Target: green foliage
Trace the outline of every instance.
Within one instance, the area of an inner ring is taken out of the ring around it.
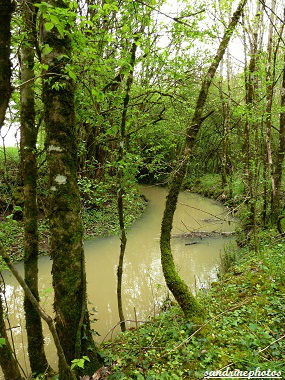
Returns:
[[[85,363],[86,361],[90,362],[90,361],[89,357],[85,356],[81,357],[83,358],[77,359],[72,360],[71,369],[73,369],[77,367],[84,369]]]
[[[215,370],[228,366],[245,370],[251,370],[259,367],[263,370],[274,369],[278,371],[284,369],[285,351],[285,339],[277,340],[284,335],[285,310],[284,301],[285,290],[284,273],[284,255],[282,255],[285,245],[284,239],[280,239],[279,243],[275,245],[276,231],[261,232],[259,236],[260,249],[258,254],[245,248],[234,253],[235,261],[228,268],[228,272],[222,275],[218,281],[213,283],[211,290],[198,293],[198,300],[207,311],[206,324],[201,330],[197,332],[198,327],[186,321],[177,306],[172,306],[155,318],[148,321],[137,330],[133,329],[124,334],[119,335],[115,342],[108,342],[104,346],[105,365],[109,366],[112,372],[110,379],[185,379],[203,379],[205,371]]]
[[[1,348],[6,345],[6,341],[5,338],[0,337],[0,348]]]

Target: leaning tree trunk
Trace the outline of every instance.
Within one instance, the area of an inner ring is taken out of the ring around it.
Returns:
[[[35,108],[33,84],[32,78],[34,78],[34,42],[32,26],[35,22],[35,10],[32,4],[23,3],[21,11],[23,19],[24,31],[27,37],[21,48],[21,52],[20,71],[23,84],[20,91],[21,119],[21,144],[23,148],[21,157],[22,163],[22,173],[24,185],[24,258],[25,280],[27,284],[37,300],[39,300],[38,283],[38,218],[37,195],[37,166],[36,155],[37,129],[35,125]],[[28,343],[28,351],[31,369],[34,374],[46,373],[49,366],[44,351],[44,342],[41,319],[31,302],[25,295],[24,305],[26,321],[26,327]]]
[[[201,319],[203,312],[201,307],[197,302],[185,283],[180,277],[176,270],[172,254],[170,240],[174,213],[176,208],[178,197],[186,171],[187,166],[194,144],[195,138],[205,117],[203,119],[202,115],[211,83],[227,47],[230,39],[242,13],[247,0],[241,0],[236,11],[233,15],[228,27],[225,32],[213,61],[208,70],[202,83],[191,124],[186,131],[185,146],[182,161],[175,171],[169,190],[167,198],[163,217],[162,221],[160,243],[162,268],[167,285],[185,314],[185,318],[194,318]]]
[[[54,74],[45,79],[43,85],[44,117],[46,129],[46,141],[47,159],[49,170],[49,203],[50,245],[50,251],[53,262],[52,267],[53,284],[55,295],[54,305],[56,316],[56,327],[68,364],[75,358],[80,358],[84,355],[89,356],[90,362],[86,362],[84,373],[91,375],[100,365],[95,345],[92,338],[86,299],[86,287],[85,260],[83,248],[83,232],[79,192],[77,182],[77,152],[74,104],[74,84],[72,80],[66,73],[66,65],[71,63],[71,41],[67,34],[61,36],[55,27],[50,31],[46,31],[43,25],[42,32],[42,39],[44,44],[48,44],[52,50],[44,55],[43,60],[48,66],[50,72]],[[70,376],[59,361],[60,380],[69,380]],[[61,8],[67,7],[66,3],[61,0],[48,1],[53,6]]]

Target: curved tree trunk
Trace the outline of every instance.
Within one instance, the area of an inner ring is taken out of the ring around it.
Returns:
[[[37,167],[36,154],[37,132],[35,124],[35,111],[33,83],[31,80],[34,76],[34,42],[32,26],[35,22],[35,9],[31,3],[23,2],[21,11],[23,19],[24,31],[27,37],[21,48],[21,60],[20,65],[21,79],[23,83],[20,93],[21,97],[21,144],[23,148],[21,157],[22,163],[22,171],[24,186],[24,258],[25,280],[36,299],[39,300],[38,283],[38,217],[37,194]],[[32,372],[36,374],[45,373],[49,367],[44,350],[44,342],[41,319],[31,302],[25,295],[24,306],[25,312],[29,359]]]
[[[242,13],[247,0],[241,0],[236,11],[233,15],[228,27],[225,32],[214,59],[208,70],[202,83],[191,124],[186,130],[185,147],[182,161],[174,173],[167,198],[163,217],[162,221],[160,243],[161,255],[161,261],[164,275],[167,285],[173,294],[176,300],[182,309],[186,318],[202,317],[202,310],[194,297],[183,280],[179,276],[175,267],[170,244],[172,226],[174,213],[176,208],[178,197],[186,171],[187,166],[194,144],[195,138],[205,117],[203,119],[202,115],[211,83],[227,47],[230,39]]]
[[[49,200],[50,248],[51,257],[53,261],[52,268],[53,285],[55,294],[54,306],[56,315],[56,326],[60,341],[67,361],[69,365],[73,359],[80,358],[84,355],[89,356],[90,362],[86,362],[84,373],[91,375],[101,364],[98,357],[96,348],[90,330],[89,314],[87,308],[85,261],[83,246],[83,230],[81,218],[81,209],[79,193],[77,182],[77,153],[74,102],[74,83],[67,75],[65,71],[66,65],[70,63],[71,49],[71,42],[67,34],[61,36],[55,27],[50,31],[46,31],[43,25],[42,32],[43,43],[49,45],[52,51],[43,55],[43,62],[49,66],[49,71],[55,74],[44,80],[43,87],[44,115],[46,130],[46,139],[47,159],[49,170]],[[64,368],[59,361],[59,376],[61,380],[70,380],[70,374],[65,372]],[[67,8],[66,2],[60,0],[48,1],[53,6],[61,8]]]

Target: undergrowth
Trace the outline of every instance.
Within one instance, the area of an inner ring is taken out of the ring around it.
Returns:
[[[285,341],[284,334],[285,312],[285,258],[284,254],[285,240],[276,235],[276,231],[264,231],[259,234],[260,244],[258,254],[245,248],[236,252],[232,264],[226,273],[222,274],[217,282],[213,283],[211,289],[198,294],[199,301],[206,311],[207,315],[205,322],[202,326],[195,326],[185,320],[177,306],[171,306],[157,317],[137,329],[132,330],[118,336],[114,342],[109,342],[104,345],[103,355],[110,374],[108,380],[116,379],[127,380],[136,379],[140,380],[203,379],[205,372],[225,368],[245,370],[254,370],[258,368],[263,371],[268,370],[285,371]]]

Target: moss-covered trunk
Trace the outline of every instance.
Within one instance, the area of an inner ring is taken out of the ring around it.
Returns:
[[[11,73],[10,50],[10,46],[11,34],[10,29],[11,17],[13,9],[13,5],[11,0],[1,0],[0,5],[0,128],[2,127],[4,122],[6,110],[8,105],[12,89],[10,81]]]
[[[38,285],[38,218],[37,195],[37,168],[36,153],[37,131],[35,124],[35,108],[33,84],[31,80],[34,76],[34,43],[33,39],[32,26],[35,22],[35,9],[31,4],[23,3],[21,9],[23,20],[23,27],[27,37],[21,48],[21,61],[20,69],[22,85],[20,93],[21,99],[21,144],[23,148],[21,156],[22,164],[22,173],[24,185],[24,258],[25,280],[27,284],[37,300],[39,300]],[[44,350],[44,342],[41,319],[34,307],[25,295],[24,305],[26,320],[26,327],[28,343],[28,351],[31,369],[33,373],[38,374],[47,372],[48,364]]]
[[[284,59],[283,74],[281,88],[280,108],[281,110],[280,114],[279,135],[279,143],[277,159],[276,166],[276,209],[279,210],[281,201],[281,187],[283,167],[283,164],[285,152],[285,53],[284,55]],[[284,11],[285,14],[285,8]]]
[[[171,250],[170,240],[174,213],[176,208],[178,197],[186,171],[187,166],[194,144],[196,136],[204,119],[202,115],[211,83],[227,47],[229,41],[241,15],[243,9],[247,0],[241,0],[236,11],[233,15],[229,25],[225,32],[213,61],[208,70],[202,83],[191,124],[186,131],[184,154],[181,162],[174,173],[167,198],[162,222],[160,243],[161,255],[161,261],[164,275],[167,285],[186,316],[184,317],[199,320],[202,316],[202,310],[201,308],[183,280],[181,279],[176,270]]]
[[[55,28],[47,32],[43,26],[42,31],[42,42],[49,45],[52,51],[43,56],[44,63],[49,66],[49,71],[55,74],[43,80],[44,117],[46,130],[46,147],[49,172],[49,202],[50,246],[51,257],[53,261],[52,268],[53,285],[55,294],[54,306],[56,314],[56,327],[68,364],[74,359],[87,355],[90,359],[90,363],[85,366],[84,373],[92,375],[99,366],[99,362],[96,349],[90,331],[89,315],[87,310],[86,295],[85,261],[82,241],[83,233],[79,192],[77,182],[77,152],[74,104],[74,83],[68,76],[65,70],[68,63],[70,64],[71,42],[67,34],[61,36]],[[60,380],[70,380],[69,374],[64,373],[63,366],[59,362]],[[49,2],[52,6],[62,8],[66,7],[66,2],[59,0]]]
[[[11,37],[10,26],[11,28],[11,19],[13,8],[12,0],[2,0],[0,4],[0,130],[3,125],[12,89],[10,81],[11,77],[10,47]],[[19,370],[17,362],[13,356],[12,350],[7,336],[5,323],[4,320],[4,313],[2,301],[2,285],[0,282],[0,338],[5,340],[0,342],[0,365],[3,371],[6,380],[22,380]]]
[[[2,285],[0,282],[0,339],[4,339],[5,341],[4,343],[0,341],[0,365],[4,374],[5,380],[21,380],[23,379],[19,371],[18,365],[13,355],[6,331],[6,327],[4,321],[4,313],[2,301]]]

